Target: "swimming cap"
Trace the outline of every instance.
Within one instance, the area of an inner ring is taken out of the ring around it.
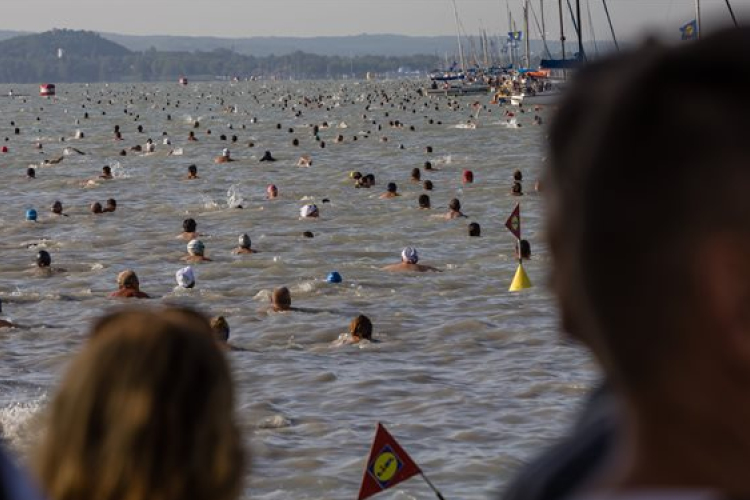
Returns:
[[[171,145],[171,140],[168,138],[164,138],[163,140],[163,144],[166,145]]]
[[[469,170],[464,170],[463,173],[463,181],[467,183],[472,183],[474,179],[473,171]]]
[[[333,271],[328,274],[326,281],[329,283],[341,283],[343,280],[341,275],[336,271]]]
[[[250,237],[246,234],[242,234],[239,238],[239,246],[242,248],[251,248],[251,241]]]
[[[312,204],[307,204],[309,205],[304,205],[300,210],[300,216],[303,217],[308,217],[313,216],[313,215],[318,213],[318,209],[316,205]]]
[[[195,278],[194,273],[192,267],[188,266],[178,270],[175,275],[178,286],[182,288],[192,288],[195,284]]]
[[[227,147],[222,150],[222,156],[227,157],[228,157],[230,153]]]
[[[267,193],[271,193],[273,191],[278,191],[278,188],[274,185],[276,184],[269,184],[267,188]]]
[[[405,247],[402,252],[401,256],[403,261],[410,264],[417,264],[419,259],[417,249],[410,247]]]
[[[205,248],[203,242],[197,239],[192,239],[187,245],[187,250],[189,254],[194,255],[203,255]]]
[[[39,250],[36,261],[38,267],[49,267],[51,264],[51,255],[45,250]]]
[[[2,146],[2,151],[3,153],[7,153],[8,151],[8,150],[7,146]]]
[[[37,219],[37,214],[36,210],[32,208],[33,209],[28,209],[26,212],[26,220],[29,221],[36,221]]]

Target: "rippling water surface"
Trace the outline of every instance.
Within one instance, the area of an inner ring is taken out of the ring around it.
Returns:
[[[461,98],[453,110],[446,99],[419,98],[414,83],[224,83],[116,85],[60,85],[55,101],[37,97],[36,86],[11,86],[17,97],[0,97],[0,140],[7,135],[9,152],[0,156],[0,296],[5,304],[4,313],[29,329],[0,330],[0,423],[11,446],[24,455],[40,432],[37,419],[92,319],[113,305],[106,295],[116,288],[116,274],[127,267],[137,270],[143,290],[159,299],[153,302],[191,304],[213,315],[224,314],[232,327],[232,343],[247,350],[230,354],[238,389],[240,416],[252,446],[253,464],[245,496],[260,499],[354,499],[377,421],[383,422],[450,500],[493,497],[522,462],[563,432],[596,374],[584,351],[559,336],[554,303],[544,286],[549,260],[542,240],[541,199],[532,191],[544,154],[545,127],[532,126],[533,110],[518,116],[519,129],[506,127],[503,107],[488,105],[479,115],[476,129],[455,128],[471,117],[474,98]],[[508,194],[514,169],[523,170],[527,195],[521,198],[524,236],[531,241],[534,257],[526,266],[535,287],[517,295],[507,291],[515,269],[512,238],[503,225],[518,200]],[[174,277],[187,243],[176,238],[186,217],[195,218],[212,262],[196,266],[197,289],[176,294]],[[337,347],[330,345],[358,313],[372,318],[379,344]],[[422,261],[444,272],[420,275],[383,273],[381,266],[396,262],[405,245],[418,247]],[[429,159],[439,170],[421,175],[434,182],[431,211],[416,209],[422,186],[408,182],[411,170]],[[265,314],[272,289],[287,285],[295,304],[308,312]],[[381,495],[383,499],[431,498],[428,488],[417,478]],[[33,262],[39,248],[47,249],[63,273],[44,278],[34,273]],[[26,167],[61,155],[67,146],[80,149],[55,166],[37,168],[37,180],[26,180]],[[372,189],[353,189],[349,171],[373,172],[379,185]],[[438,220],[452,197],[460,198],[468,220]],[[88,214],[89,203],[116,198],[118,212],[99,216]],[[248,232],[258,255],[232,256],[239,234]],[[313,201],[322,209],[320,221],[299,220],[299,207]],[[85,180],[97,177],[103,165],[113,165],[116,179],[84,187]],[[155,154],[117,153],[150,139],[156,143]],[[396,182],[403,196],[392,200],[379,200],[387,182]],[[237,162],[215,166],[212,159],[228,146]],[[53,217],[48,208],[59,198],[70,217]],[[265,187],[272,182],[279,187],[280,199],[265,201]],[[325,275],[335,269],[345,277],[341,285],[326,284]],[[315,141],[310,124],[331,124],[320,132],[325,150]],[[467,237],[470,220],[482,224],[482,238]],[[24,222],[24,212],[34,206],[40,213],[39,223]],[[186,182],[186,166],[196,163],[201,179]],[[243,200],[244,209],[229,208],[228,190]],[[474,171],[475,184],[461,185],[462,170]],[[295,166],[303,153],[313,156],[312,168]],[[259,163],[265,149],[272,151],[277,163]],[[120,125],[124,141],[113,141],[114,125]],[[322,100],[322,106],[301,104],[304,97]],[[238,143],[220,140],[220,135],[238,135]],[[172,148],[182,148],[182,155],[167,156]],[[185,140],[192,129],[200,141]],[[300,236],[307,229],[316,235],[311,239]],[[162,145],[165,131],[173,145]],[[397,119],[406,127],[389,127]],[[0,96],[12,88],[0,86]]]

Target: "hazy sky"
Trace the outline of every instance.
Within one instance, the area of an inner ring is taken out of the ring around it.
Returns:
[[[413,35],[455,35],[455,25],[451,0],[1,0],[0,29],[28,31],[44,31],[54,27],[134,34],[200,35],[241,37],[256,36],[306,36],[393,33]],[[677,27],[693,18],[694,0],[608,0],[615,28],[621,38],[631,38],[645,30],[678,35]],[[507,31],[508,20],[506,3],[510,5],[516,19],[520,21],[522,0],[456,0],[461,21],[466,33],[477,34],[481,26],[491,34]],[[597,37],[604,38],[606,27],[601,0],[580,0],[586,17],[588,3]],[[729,20],[724,0],[702,0],[702,8],[707,19]],[[543,0],[549,35],[557,38],[557,0]],[[731,0],[731,4],[742,18],[750,19],[750,0]],[[540,0],[530,0],[538,14]],[[533,39],[536,32],[535,28],[531,30]],[[588,20],[583,26],[588,31]]]

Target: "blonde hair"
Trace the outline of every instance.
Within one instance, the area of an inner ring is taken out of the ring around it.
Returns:
[[[208,321],[203,315],[188,309],[171,309],[163,311],[126,310],[105,316],[95,324],[90,339],[73,361],[49,410],[47,432],[37,452],[35,466],[46,494],[52,500],[231,500],[240,496],[245,455],[235,419],[232,380],[226,359],[213,338]]]

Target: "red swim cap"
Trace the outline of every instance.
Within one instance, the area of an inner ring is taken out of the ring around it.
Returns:
[[[8,148],[7,146],[3,146],[1,151],[3,152],[1,153],[6,153],[8,152]]]
[[[468,170],[464,170],[463,173],[463,182],[466,183],[473,183],[474,178],[473,173],[472,171]]]

